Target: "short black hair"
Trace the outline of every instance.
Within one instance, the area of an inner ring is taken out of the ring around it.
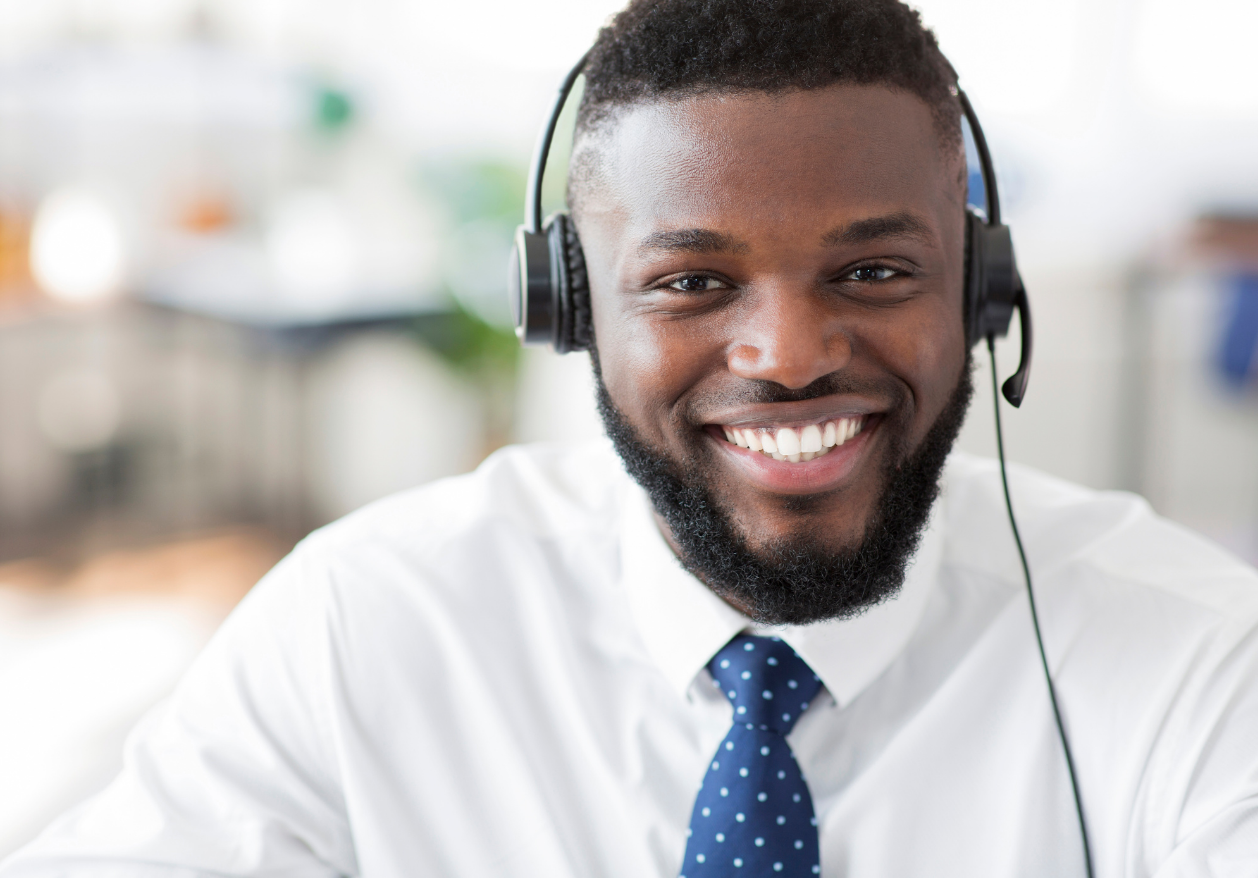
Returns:
[[[822,87],[833,84],[882,85],[914,94],[930,107],[944,147],[960,151],[962,140],[956,73],[941,52],[933,33],[924,27],[917,12],[898,0],[634,0],[600,32],[585,65],[586,82],[577,118],[577,140],[611,120],[617,110],[651,100],[709,93],[778,92]],[[569,187],[587,178],[591,170],[576,155]]]

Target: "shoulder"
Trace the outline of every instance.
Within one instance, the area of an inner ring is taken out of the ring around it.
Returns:
[[[404,604],[414,610],[418,601],[455,602],[469,611],[479,602],[504,599],[526,582],[534,593],[604,580],[614,573],[624,493],[631,485],[608,443],[552,444],[509,447],[493,454],[473,472],[435,482],[379,500],[311,534],[293,552],[294,569],[303,570],[304,588],[315,587],[339,605],[338,613],[361,611],[378,614]]]
[[[304,542],[317,551],[334,554],[351,553],[363,546],[403,543],[412,551],[439,553],[453,542],[496,528],[518,531],[543,539],[571,535],[575,530],[605,528],[615,519],[627,478],[606,442],[575,444],[549,443],[507,447],[492,454],[474,471],[402,492],[372,503],[315,532]]]
[[[1088,489],[1014,463],[1008,468],[1014,510],[1038,589],[1086,588],[1089,597],[1098,600],[1123,594],[1126,600],[1180,607],[1213,616],[1258,620],[1258,571],[1212,542],[1156,514],[1142,498],[1126,492]],[[950,459],[944,487],[950,560],[961,566],[980,569],[999,578],[1020,582],[1021,575],[1011,534],[997,461],[958,453]]]

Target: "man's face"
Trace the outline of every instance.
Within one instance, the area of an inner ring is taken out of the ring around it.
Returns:
[[[712,95],[648,104],[623,111],[601,149],[597,181],[582,198],[577,220],[590,274],[594,327],[601,373],[610,401],[641,443],[681,468],[702,470],[706,490],[751,550],[806,540],[819,552],[840,552],[858,545],[879,508],[891,472],[922,443],[958,388],[966,356],[961,304],[964,191],[960,183],[960,158],[943,150],[928,107],[916,96],[879,86],[839,86],[780,94]],[[827,441],[821,454],[793,457],[793,438],[813,448],[818,433]],[[768,436],[784,460],[766,454]],[[845,426],[857,434],[838,444]]]

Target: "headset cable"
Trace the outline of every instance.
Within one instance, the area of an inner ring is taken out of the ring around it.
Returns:
[[[996,362],[993,335],[989,334],[986,338],[990,359],[995,418],[995,429],[1002,484],[1007,512],[1025,579],[1033,627],[1056,726],[1063,750],[1071,784],[1081,836],[1087,878],[1094,878],[1091,849],[1073,757],[1064,726],[1054,684],[1050,672],[1040,626],[1029,566],[1012,506],[1003,441],[1000,406],[1000,395],[996,374]]]

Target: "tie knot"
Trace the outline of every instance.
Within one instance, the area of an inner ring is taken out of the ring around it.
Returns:
[[[713,677],[734,707],[734,722],[771,730],[783,735],[788,733],[820,688],[820,680],[788,644],[776,637],[764,637],[741,634],[734,638],[714,656],[707,666]]]

